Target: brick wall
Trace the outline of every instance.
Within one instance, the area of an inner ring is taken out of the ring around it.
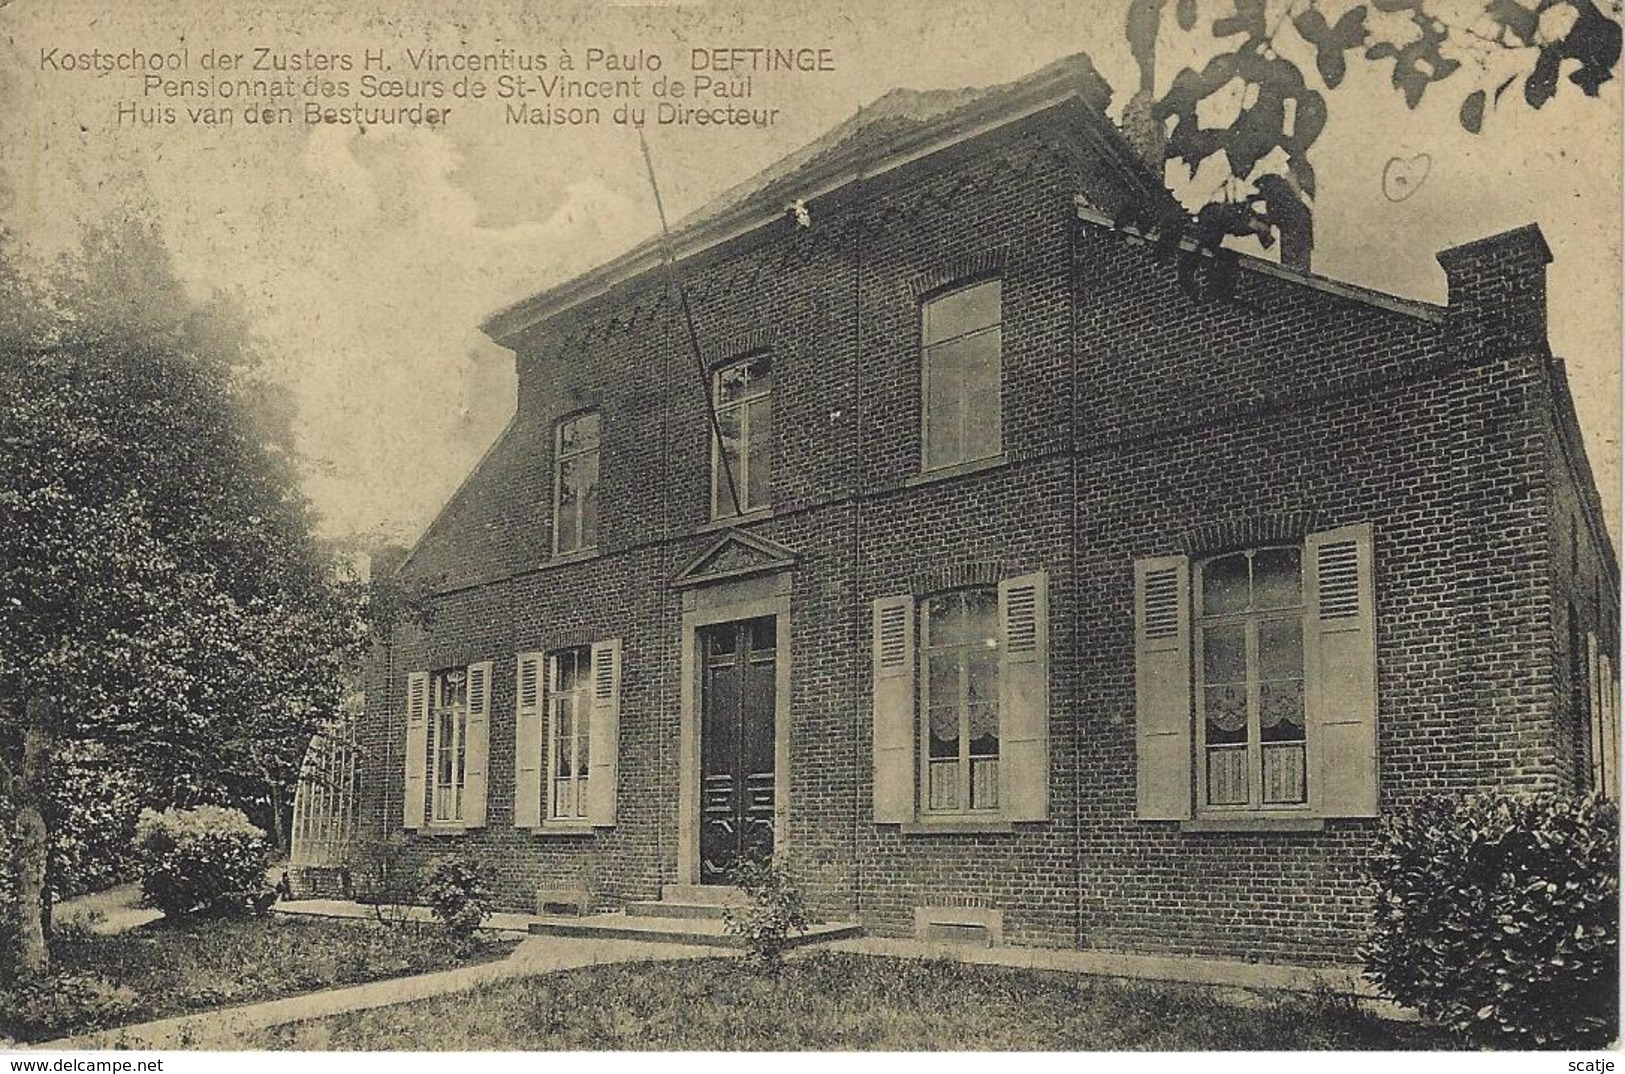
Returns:
[[[1434,791],[1571,786],[1575,780],[1563,626],[1552,609],[1571,600],[1616,637],[1613,597],[1582,581],[1610,572],[1612,552],[1592,530],[1581,570],[1566,574],[1557,536],[1590,478],[1557,458],[1552,415],[1567,395],[1531,334],[1497,330],[1495,293],[1528,303],[1543,294],[1535,245],[1476,245],[1453,260],[1451,311],[1363,298],[1356,290],[1244,268],[1232,296],[1198,302],[1145,244],[1078,218],[1073,202],[1110,203],[1112,179],[1071,135],[1035,120],[813,201],[811,229],[785,219],[684,263],[685,286],[706,361],[770,346],[774,357],[774,515],[744,525],[800,554],[791,587],[790,861],[819,912],[901,935],[919,904],[973,903],[1003,909],[1007,941],[1313,961],[1350,960],[1369,908],[1360,872],[1375,822],[1329,821],[1324,832],[1198,834],[1135,818],[1132,564],[1222,529],[1323,528],[1369,520],[1375,530],[1383,809]],[[401,829],[402,681],[414,669],[494,659],[489,822],[482,832],[408,840],[408,861],[469,848],[494,869],[504,905],[525,909],[537,885],[585,882],[603,906],[652,895],[676,874],[681,598],[665,583],[717,534],[709,522],[709,433],[696,361],[660,278],[646,275],[536,327],[518,343],[519,407],[514,423],[420,545],[406,570],[440,589],[428,628],[402,630],[375,656],[368,695],[369,819],[376,838]],[[1050,576],[1050,820],[995,834],[909,834],[872,822],[869,603],[971,563],[1007,576],[1042,568]],[[540,836],[512,827],[514,654],[615,636],[625,640],[618,824],[585,837]],[[1003,465],[921,482],[918,302],[931,288],[991,270],[1003,280]],[[553,424],[586,406],[603,413],[598,555],[583,560],[551,556]]]

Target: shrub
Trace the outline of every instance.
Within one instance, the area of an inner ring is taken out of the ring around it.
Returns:
[[[728,906],[724,912],[725,926],[728,932],[743,938],[750,961],[775,973],[780,967],[790,933],[805,933],[809,923],[802,894],[784,865],[772,858],[744,860],[734,867],[731,878],[749,900],[744,906]]]
[[[423,890],[424,897],[435,917],[453,937],[462,942],[470,941],[485,918],[489,916],[491,898],[479,870],[472,862],[461,859],[444,859],[434,863]]]
[[[76,744],[53,762],[53,782],[51,791],[52,851],[51,884],[55,898],[62,899],[102,890],[133,879],[137,874],[134,834],[141,807],[138,784],[111,758]]]
[[[14,908],[15,900],[15,879],[13,875],[11,842],[15,812],[10,808],[6,795],[0,792],[0,981],[7,979],[17,968],[9,963],[15,940]]]
[[[1390,996],[1476,1044],[1519,1048],[1542,1047],[1583,1048],[1607,1044],[1617,1035],[1619,898],[1617,808],[1596,794],[1580,800],[1549,796],[1513,798],[1493,795],[1467,800],[1430,800],[1388,820],[1372,871],[1378,888],[1374,929],[1364,953],[1367,975]]]
[[[260,903],[266,903],[269,849],[264,832],[251,824],[239,810],[204,805],[190,810],[143,811],[138,822],[136,840],[144,904],[156,907],[171,918],[191,915],[234,916],[246,914]]]
[[[0,989],[0,1037],[21,1041],[43,1040],[92,1030],[124,1021],[135,1006],[134,995],[129,989],[117,988],[97,977],[67,974],[29,976]]]

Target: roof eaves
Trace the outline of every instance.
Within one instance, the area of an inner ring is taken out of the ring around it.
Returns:
[[[1293,267],[1250,254],[1235,251],[1240,265],[1247,270],[1319,291],[1435,324],[1443,323],[1444,307],[1413,299],[1409,299]],[[1077,218],[1081,221],[1144,240],[1147,236],[1131,226],[1124,225],[1082,204],[1075,206]],[[1194,242],[1187,239],[1180,244],[1187,249],[1195,249]]]
[[[1000,128],[1077,100],[1105,144],[1115,146],[1123,137],[1103,113],[1111,91],[1091,70],[1092,81],[1078,71],[1063,71],[1054,77],[989,96],[987,100],[933,118],[891,145],[884,156],[876,158],[856,149],[832,153],[805,170],[774,177],[757,192],[714,216],[699,221],[673,235],[673,258],[678,261],[689,259],[781,219],[784,208],[766,203],[769,192],[794,180],[805,184],[801,199],[808,202],[834,192],[857,179],[881,175]],[[482,322],[481,329],[497,343],[509,346],[524,332],[660,265],[663,257],[659,239],[651,238],[600,267],[499,310]],[[1116,162],[1136,184],[1167,194],[1132,153],[1118,152]]]
[[[471,484],[486,466],[499,447],[511,434],[518,417],[516,412],[508,421],[498,435],[484,451],[477,462],[468,472],[451,495],[443,503],[435,515],[391,571],[395,577],[403,576],[423,545],[440,526],[453,505],[457,503]]]

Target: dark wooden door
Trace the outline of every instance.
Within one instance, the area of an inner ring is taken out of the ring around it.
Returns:
[[[700,881],[709,884],[730,884],[729,870],[744,857],[767,857],[773,850],[775,767],[776,623],[771,616],[704,627],[700,632],[702,669]]]

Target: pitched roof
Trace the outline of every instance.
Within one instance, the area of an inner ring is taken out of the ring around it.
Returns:
[[[672,249],[679,259],[780,217],[789,203],[827,193],[855,179],[861,171],[870,175],[918,158],[958,140],[1030,115],[1069,99],[1078,99],[1133,184],[1160,194],[1163,188],[1104,114],[1112,91],[1085,54],[1079,53],[1058,60],[1022,78],[998,85],[950,90],[892,90],[806,146],[791,153],[749,179],[725,191],[672,226]],[[594,270],[514,304],[490,316],[480,327],[500,343],[562,310],[594,296],[621,281],[660,265],[662,243],[657,235]]]

